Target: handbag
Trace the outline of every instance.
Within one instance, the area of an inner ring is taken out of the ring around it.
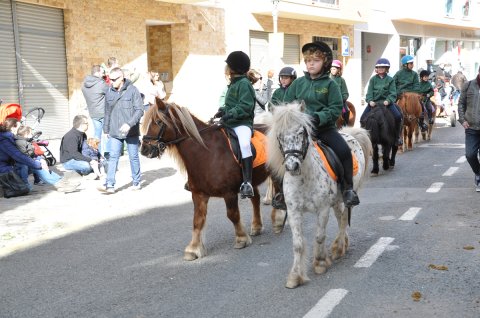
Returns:
[[[13,170],[8,172],[0,174],[0,185],[3,189],[3,193],[5,198],[9,198],[14,197],[26,195],[29,193],[29,189],[27,185],[23,181]]]

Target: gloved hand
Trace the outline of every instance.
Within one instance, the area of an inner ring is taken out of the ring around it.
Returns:
[[[389,103],[386,99],[383,104],[386,106],[390,105],[389,104]]]
[[[370,101],[369,104],[372,108],[373,107],[377,104],[373,101]]]
[[[223,110],[221,109],[219,109],[216,114],[212,117],[215,118],[220,118],[225,114]]]
[[[224,122],[225,122],[232,118],[232,116],[228,114],[224,114],[221,118],[221,121]]]
[[[318,128],[318,127],[320,124],[320,119],[318,115],[317,114],[313,114],[315,115],[311,116],[311,122],[314,128]]]
[[[125,124],[122,125],[119,130],[121,134],[126,135],[127,135],[130,129],[130,126],[129,125],[125,123]]]

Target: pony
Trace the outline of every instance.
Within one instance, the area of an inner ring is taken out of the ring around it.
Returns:
[[[253,179],[254,197],[250,198],[253,208],[253,215],[249,236],[241,219],[238,202],[238,193],[242,178],[241,168],[231,151],[225,135],[217,124],[209,124],[202,121],[191,114],[188,109],[174,104],[166,104],[156,97],[156,105],[150,108],[144,116],[142,127],[143,138],[141,148],[141,154],[149,158],[161,157],[166,149],[179,165],[180,170],[187,173],[188,179],[188,186],[191,192],[194,208],[192,238],[184,251],[184,260],[190,261],[206,256],[207,252],[202,239],[203,230],[206,223],[207,205],[210,197],[222,197],[226,203],[227,216],[233,224],[235,232],[235,239],[234,248],[238,249],[247,247],[252,241],[250,235],[254,236],[262,233],[263,225],[260,210],[260,198],[258,186],[263,183],[269,174],[265,163],[253,169]],[[272,211],[272,217],[276,215]]]
[[[413,150],[413,135],[416,127],[418,127],[418,123],[422,112],[421,99],[421,95],[413,92],[404,92],[400,97],[398,103],[402,111],[403,117],[403,123],[404,127],[403,132],[403,139],[404,141],[402,150],[406,149]]]
[[[372,108],[362,123],[362,127],[369,131],[373,149],[372,159],[373,167],[370,173],[374,176],[378,175],[379,171],[379,149],[378,145],[382,146],[383,169],[388,170],[394,167],[397,150],[398,149],[395,145],[396,140],[395,139],[396,132],[395,131],[395,120],[393,115],[387,108],[380,105]]]
[[[314,259],[313,263],[314,271],[318,274],[324,273],[331,264],[332,258],[337,259],[345,255],[348,245],[348,236],[346,232],[346,228],[351,210],[345,208],[339,183],[330,176],[325,165],[315,147],[312,140],[312,127],[309,115],[304,113],[305,104],[292,103],[284,106],[275,108],[273,112],[273,121],[267,136],[268,142],[268,155],[267,163],[272,175],[279,180],[283,179],[283,190],[288,213],[288,219],[292,233],[294,258],[293,265],[287,278],[286,288],[295,288],[309,280],[306,271],[306,254],[305,249],[306,245],[303,233],[303,216],[305,212],[314,212],[317,216],[317,224],[314,245]],[[367,131],[361,128],[348,128],[343,129],[341,133],[349,145],[358,162],[358,170],[354,177],[354,189],[358,190],[365,176],[372,147]],[[338,224],[339,230],[331,248],[332,257],[329,256],[326,246],[326,226],[328,221],[330,208],[333,208]]]
[[[336,127],[339,129],[343,128],[344,126],[353,127],[355,123],[356,115],[356,111],[355,107],[351,102],[347,101],[346,102],[347,106],[349,109],[349,118],[347,123],[346,124],[342,114],[340,114],[340,115],[336,122]]]

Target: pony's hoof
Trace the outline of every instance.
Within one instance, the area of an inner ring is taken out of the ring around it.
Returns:
[[[262,201],[263,205],[271,205],[271,199],[263,199]]]
[[[308,281],[308,278],[304,279],[302,276],[298,275],[294,275],[290,274],[287,280],[287,282],[285,286],[286,288],[293,289],[303,284]]]
[[[242,249],[246,247],[252,243],[252,241],[250,237],[246,237],[248,238],[241,239],[237,239],[234,246],[235,249]]]
[[[197,255],[195,253],[189,252],[185,252],[184,254],[184,258],[182,258],[186,261],[192,261],[198,259]]]
[[[379,174],[378,173],[374,173],[372,172],[370,176],[373,177],[377,177]]]
[[[252,227],[250,231],[250,235],[252,236],[256,236],[261,235],[262,231],[262,227]]]
[[[331,265],[331,260],[328,256],[325,260],[321,261],[315,260],[314,263],[314,270],[316,274],[324,274]]]
[[[280,225],[276,225],[274,226],[273,227],[273,231],[275,234],[279,234],[283,232],[284,228],[284,226]]]

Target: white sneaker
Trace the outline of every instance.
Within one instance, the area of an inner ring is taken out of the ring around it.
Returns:
[[[140,190],[141,190],[141,184],[136,184],[138,185],[132,185],[130,188],[130,189],[135,191]]]
[[[113,187],[109,187],[101,186],[96,189],[105,194],[113,194],[115,193],[115,189]]]

